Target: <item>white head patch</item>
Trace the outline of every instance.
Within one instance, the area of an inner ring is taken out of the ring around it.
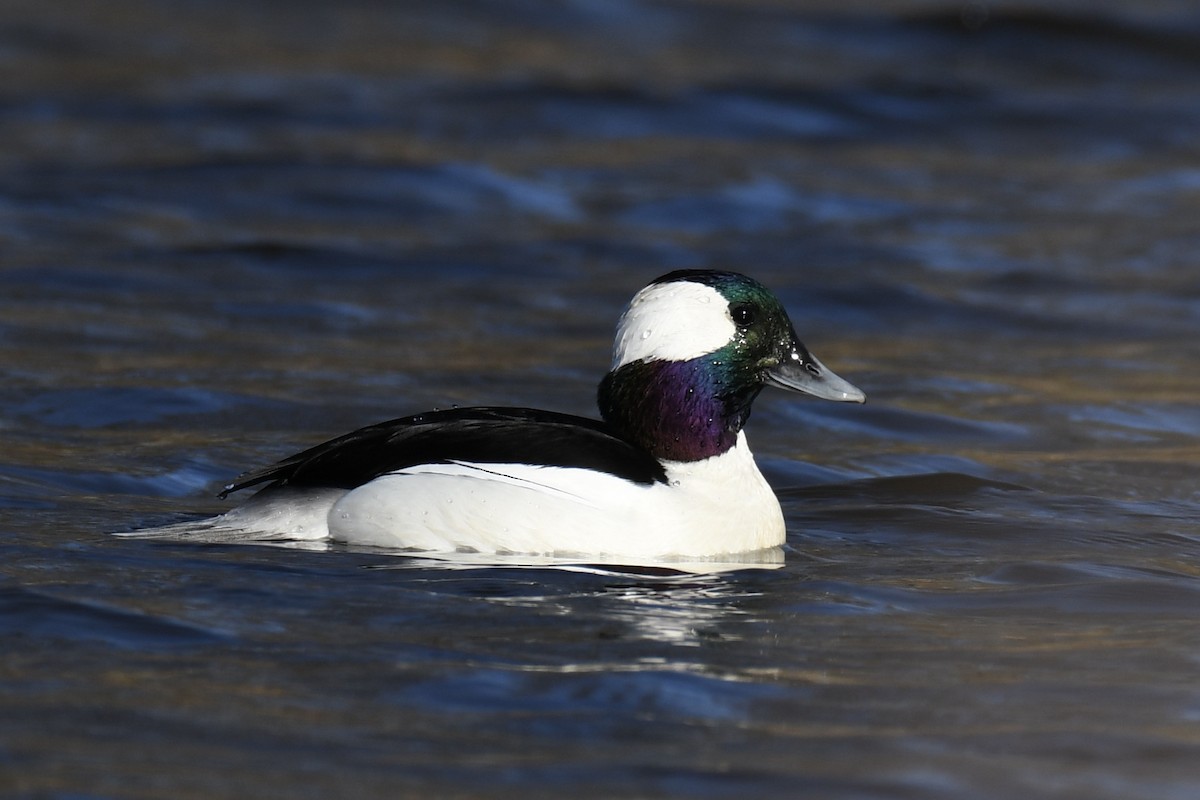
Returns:
[[[684,361],[706,355],[728,344],[737,330],[730,316],[726,299],[714,288],[687,280],[647,286],[634,296],[619,322],[614,345],[613,370],[638,360],[652,361],[657,360]]]

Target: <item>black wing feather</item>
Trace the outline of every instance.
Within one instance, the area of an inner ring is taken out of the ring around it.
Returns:
[[[523,463],[599,470],[642,485],[667,481],[661,464],[650,455],[616,435],[605,423],[573,415],[523,408],[476,407],[433,411],[364,427],[311,448],[262,469],[245,473],[225,487],[220,497],[268,481],[278,484],[352,489],[386,473],[422,464],[461,461],[481,463]]]

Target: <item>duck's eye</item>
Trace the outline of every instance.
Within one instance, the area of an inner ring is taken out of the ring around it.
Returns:
[[[755,322],[757,315],[757,309],[752,303],[740,303],[730,306],[730,315],[735,324],[740,327],[745,327],[751,325]]]

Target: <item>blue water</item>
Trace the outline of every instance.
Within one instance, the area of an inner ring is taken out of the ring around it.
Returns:
[[[1200,792],[1200,390],[1199,155],[1200,17],[1190,3],[703,3],[342,4],[67,2],[6,7],[1,33],[0,127],[0,795],[19,798],[588,797],[1022,798],[1190,800]],[[692,575],[607,568],[449,565],[385,553],[174,544],[118,539],[110,533],[222,511],[216,492],[232,476],[354,427],[438,406],[513,403],[591,415],[617,314],[632,292],[657,274],[683,267],[740,268],[776,289],[810,349],[870,396],[853,409],[767,392],[757,402],[748,437],[788,517],[788,557],[782,568]]]

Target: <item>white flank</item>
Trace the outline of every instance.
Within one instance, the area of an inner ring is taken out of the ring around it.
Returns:
[[[583,556],[624,564],[721,560],[762,562],[776,560],[786,534],[778,500],[757,467],[741,433],[735,446],[722,455],[696,462],[666,462],[668,484],[640,485],[594,470],[514,464],[449,463],[418,466],[381,476],[354,490],[281,486],[265,489],[243,505],[216,517],[134,532],[130,536],[228,543],[239,542],[322,548],[330,541],[413,552],[444,553],[515,554],[565,558]]]
[[[634,296],[619,322],[614,345],[613,370],[638,360],[686,361],[708,354],[726,345],[734,336],[736,328],[729,314],[727,300],[718,292],[709,286],[688,281],[678,281],[645,287]]]
[[[332,539],[352,544],[437,552],[514,553],[561,556],[614,555],[668,560],[703,558],[761,550],[781,545],[785,534],[783,517],[775,496],[757,468],[741,434],[736,446],[722,455],[696,462],[666,464],[669,484],[640,485],[593,470],[513,464],[452,464],[419,466],[382,476],[338,499],[328,515]]]

